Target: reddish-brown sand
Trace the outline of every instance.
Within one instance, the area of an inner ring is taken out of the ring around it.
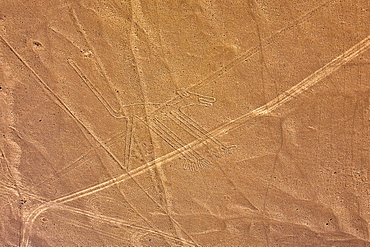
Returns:
[[[75,0],[0,0],[0,247],[56,247],[197,246],[201,247],[328,246],[369,246],[370,198],[370,0]]]

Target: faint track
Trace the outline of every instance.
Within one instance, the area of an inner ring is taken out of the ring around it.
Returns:
[[[209,137],[207,131],[193,119],[182,111],[180,110],[178,111],[171,111],[170,113],[173,117],[177,119],[177,121],[173,120],[178,124],[184,126],[184,128],[189,134],[198,139],[205,139],[205,142],[210,141],[220,148],[223,152],[228,153],[231,151],[229,150],[235,149],[236,145],[227,146],[217,139],[212,137]]]
[[[193,84],[189,86],[185,89],[186,91],[191,89],[208,81],[216,80],[229,71],[237,65],[245,61],[261,51],[261,49],[266,47],[273,43],[277,39],[279,38],[288,31],[293,28],[307,19],[313,14],[319,10],[323,7],[337,0],[328,0],[309,11],[305,14],[293,21],[294,23],[279,30],[274,34],[270,36],[264,40],[260,40],[260,44],[254,47],[239,55],[235,58],[230,61],[225,65],[219,69],[211,73],[203,79],[198,82]],[[174,96],[173,98],[168,100],[150,114],[152,114],[165,108],[172,103],[177,100],[181,99],[181,96]]]
[[[187,144],[181,140],[181,138],[176,135],[177,134],[155,117],[154,117],[148,122],[150,123],[146,123],[153,131],[155,133],[159,136],[168,144],[175,150],[177,150],[183,146]],[[192,149],[187,152],[180,153],[186,160],[195,165],[199,164],[203,162],[206,163],[210,163],[204,159],[199,153]]]
[[[121,105],[120,101],[119,101],[115,90],[113,90],[113,83],[106,69],[95,48],[89,38],[84,27],[78,17],[75,11],[72,7],[69,7],[70,12],[75,24],[85,40],[89,47],[92,51],[94,55],[94,59],[98,70],[108,83],[108,86],[112,91],[116,100]],[[109,112],[115,114],[112,116],[120,116],[117,118],[122,118],[123,116],[122,108],[121,106],[119,110],[116,110],[111,106],[109,104],[101,94],[99,92],[100,96],[100,100],[104,100],[105,106],[111,111]],[[92,89],[94,87],[91,83],[90,85]],[[94,93],[96,92],[98,91],[94,91]]]
[[[118,111],[113,108],[103,96],[95,87],[91,82],[85,75],[82,71],[80,67],[70,58],[67,60],[70,65],[84,82],[97,98],[107,110],[109,112],[111,116],[118,119],[123,118],[125,118],[125,116],[121,110],[121,107]]]
[[[72,58],[68,58],[67,61],[72,68],[92,92],[98,100],[100,102],[113,118],[118,119],[125,118],[129,118],[129,117],[125,115],[124,108],[127,108],[137,106],[155,105],[159,105],[161,103],[135,103],[127,105],[120,105],[120,109],[118,110],[114,109],[108,102],[108,101],[94,85],[83,72],[81,68],[76,63]]]
[[[176,241],[179,241],[189,246],[195,246],[194,244],[184,239],[181,239],[173,236],[162,231],[156,230],[149,228],[132,224],[129,222],[124,220],[111,217],[97,214],[84,210],[64,205],[56,205],[54,208],[56,209],[67,210],[74,213],[87,216],[90,218],[92,218],[102,222],[108,223],[112,225],[116,225],[122,227],[126,227],[132,229],[133,229],[160,236],[164,237],[164,238]]]
[[[127,124],[127,129],[125,139],[125,143],[124,160],[124,166],[128,171],[129,165],[129,159],[131,154],[131,150],[133,139],[133,119],[134,118],[130,117]]]

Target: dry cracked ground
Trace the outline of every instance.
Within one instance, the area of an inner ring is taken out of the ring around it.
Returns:
[[[261,247],[268,246],[370,246],[369,228],[370,218],[370,0],[78,0],[0,0],[0,246],[42,247],[163,246],[241,246]]]

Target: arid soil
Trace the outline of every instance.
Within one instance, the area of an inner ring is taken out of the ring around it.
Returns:
[[[16,246],[27,247],[87,247],[196,246],[200,247],[329,246],[370,246],[369,228],[370,218],[370,0],[84,0],[0,0],[0,247]]]

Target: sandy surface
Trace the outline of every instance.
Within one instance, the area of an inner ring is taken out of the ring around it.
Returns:
[[[370,0],[265,0],[0,0],[0,246],[42,247],[159,246],[370,246],[369,228],[370,216]]]

